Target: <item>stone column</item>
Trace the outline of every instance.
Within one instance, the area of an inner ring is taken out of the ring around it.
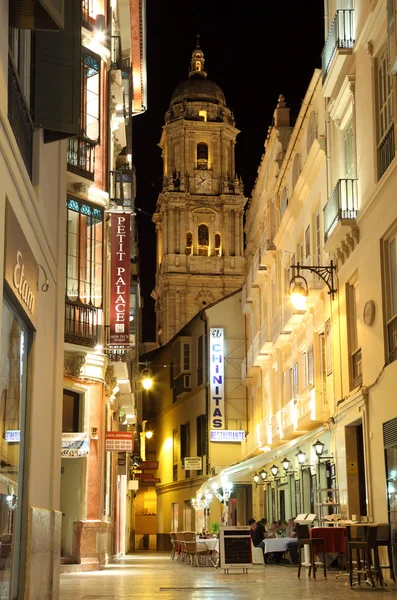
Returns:
[[[181,212],[179,207],[175,209],[176,228],[175,251],[176,253],[180,253],[181,249],[180,244],[180,216]]]
[[[234,252],[236,256],[240,256],[240,238],[239,219],[239,215],[237,210],[235,210],[234,213],[234,237],[233,235],[234,243]]]
[[[215,256],[215,216],[211,216],[210,219],[210,230],[209,234],[210,248],[210,256]]]
[[[240,211],[239,216],[239,222],[240,242],[240,256],[243,256],[244,254],[244,240],[243,221],[243,213],[244,212]]]
[[[194,255],[198,255],[198,218],[197,216],[193,216],[193,253]]]
[[[175,252],[175,211],[174,207],[170,207],[169,210],[169,224],[168,231],[169,229],[168,242],[168,253],[170,254],[174,254]]]
[[[224,256],[229,256],[230,254],[230,242],[229,219],[229,209],[224,209],[223,212],[223,228],[222,232],[223,240]]]
[[[168,253],[168,218],[167,211],[165,208],[163,215],[163,234],[162,238],[163,244],[163,255],[167,255]]]

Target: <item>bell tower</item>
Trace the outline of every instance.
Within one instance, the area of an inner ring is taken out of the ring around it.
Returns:
[[[246,200],[241,179],[237,177],[235,169],[235,144],[238,133],[231,110],[227,107],[225,97],[220,87],[206,76],[204,53],[200,47],[198,35],[197,44],[192,54],[188,78],[177,86],[172,96],[159,145],[162,151],[163,167],[163,184],[153,219],[156,225],[157,250],[156,285],[152,295],[156,300],[157,342],[163,344],[173,337],[199,310],[243,286],[244,276],[243,213]]]

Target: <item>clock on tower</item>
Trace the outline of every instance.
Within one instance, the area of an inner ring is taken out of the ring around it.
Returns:
[[[195,174],[195,188],[196,192],[201,193],[212,193],[212,177],[210,173],[205,171]]]

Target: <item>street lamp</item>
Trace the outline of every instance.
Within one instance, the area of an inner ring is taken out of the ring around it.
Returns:
[[[255,473],[253,477],[253,479],[256,485],[258,485],[260,477],[259,479],[259,477],[258,473]]]
[[[282,464],[285,471],[288,471],[290,465],[290,461],[285,457],[282,461]]]
[[[147,420],[143,420],[145,421],[142,421],[142,431],[140,434],[140,452],[142,460],[145,461],[146,459],[146,439],[151,439],[153,435],[153,431],[149,429],[150,430],[146,430]]]
[[[317,440],[313,446],[314,449],[318,458],[320,458],[322,455],[324,450],[325,444],[323,443],[319,440]]]
[[[261,472],[260,471],[260,475],[261,477],[263,482],[265,482],[267,478],[267,473],[263,468]]]
[[[301,270],[307,270],[316,274],[323,280],[328,287],[328,293],[333,300],[337,291],[334,286],[334,272],[336,271],[336,267],[331,260],[330,265],[326,266],[317,265],[315,266],[302,266],[298,261],[297,265],[292,265],[291,268],[295,270],[296,268],[296,274],[292,278],[289,285],[289,292],[293,306],[298,310],[304,310],[309,292],[307,280],[300,273]]]
[[[271,468],[270,469],[271,472],[274,478],[276,478],[278,473],[278,469],[279,470],[277,466],[273,464]]]
[[[148,391],[152,388],[153,384],[153,375],[150,369],[146,368],[141,371],[141,382],[144,389]]]
[[[303,465],[305,461],[305,453],[300,449],[298,449],[296,456],[300,465]]]

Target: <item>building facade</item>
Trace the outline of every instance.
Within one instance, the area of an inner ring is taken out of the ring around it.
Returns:
[[[194,507],[193,499],[200,488],[209,478],[240,458],[241,452],[240,445],[246,429],[246,395],[240,379],[239,368],[244,351],[244,336],[241,312],[241,292],[237,291],[202,310],[165,345],[145,355],[153,375],[153,386],[144,408],[144,413],[153,431],[152,458],[158,461],[156,491],[156,502],[153,509],[157,515],[156,526],[153,532],[153,546],[160,550],[169,550],[169,531],[208,529],[212,522],[229,521],[229,524],[244,524],[248,518],[247,508],[251,503],[251,486],[235,486],[234,501],[225,515],[223,509],[227,504],[222,505],[215,497],[207,513],[201,505]],[[153,496],[153,487],[146,488],[141,479],[139,494]]]
[[[156,301],[157,337],[159,343],[166,343],[202,308],[241,287],[243,279],[243,212],[245,201],[241,179],[236,175],[234,150],[237,134],[233,114],[226,104],[224,94],[217,84],[208,80],[203,52],[198,43],[192,54],[188,79],[179,84],[174,92],[166,116],[160,143],[163,161],[163,189],[159,196],[154,221],[156,225],[157,245],[156,285],[153,295]]]
[[[117,556],[130,551],[133,526],[133,493],[128,487],[130,453],[109,451],[106,442],[107,433],[124,431],[137,421],[137,406],[134,394],[134,374],[137,368],[140,331],[140,305],[137,233],[134,212],[135,190],[135,171],[132,161],[132,118],[145,111],[145,2],[99,1],[81,3],[79,15],[81,34],[80,128],[77,136],[69,138],[67,153],[67,229],[62,447],[61,508],[62,514],[61,551],[63,571],[97,570]]]

